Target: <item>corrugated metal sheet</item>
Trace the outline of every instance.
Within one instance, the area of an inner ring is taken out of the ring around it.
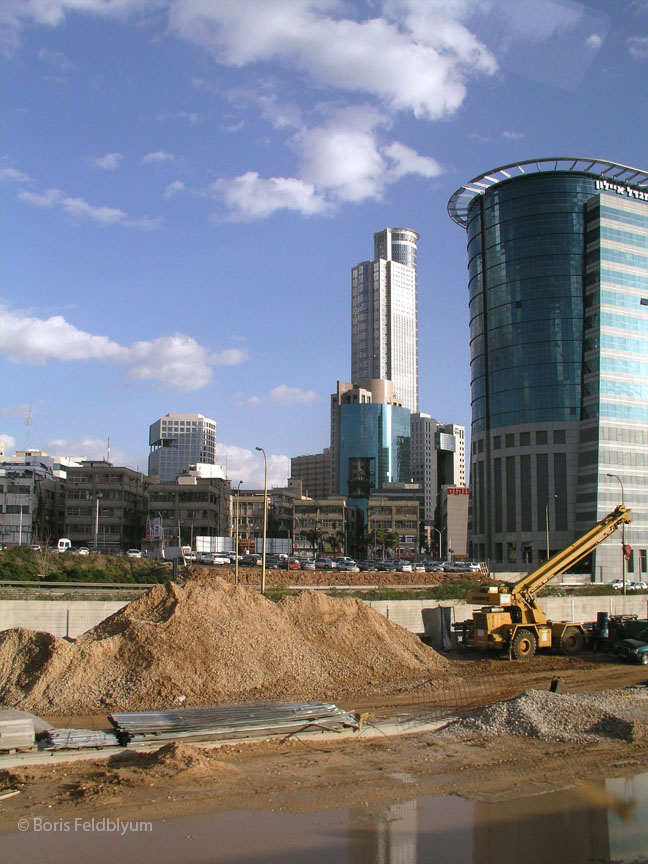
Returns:
[[[334,731],[347,727],[358,727],[358,721],[354,714],[327,703],[315,702],[294,704],[262,703],[194,709],[110,714],[109,719],[115,728],[121,742],[186,739],[191,737],[207,739],[242,737],[259,737],[274,734],[286,734],[315,729]]]

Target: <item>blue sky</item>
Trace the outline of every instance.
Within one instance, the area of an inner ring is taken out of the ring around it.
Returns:
[[[263,485],[263,461],[255,446],[267,450],[271,485],[285,482],[291,456],[320,452],[328,443],[330,392],[350,375],[350,269],[373,255],[373,233],[389,225],[419,231],[419,407],[442,421],[470,425],[465,233],[448,218],[446,204],[456,188],[482,172],[514,161],[547,156],[591,156],[648,168],[648,0],[507,0],[19,0],[2,0],[3,123],[0,162],[2,201],[2,398],[0,432],[10,453],[29,444],[52,454],[103,458],[110,438],[112,461],[146,470],[149,424],[166,412],[199,412],[217,421],[218,454],[234,484]]]

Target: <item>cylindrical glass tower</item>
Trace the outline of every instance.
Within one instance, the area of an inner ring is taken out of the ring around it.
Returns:
[[[648,515],[648,298],[648,190],[647,172],[603,160],[557,157],[504,166],[475,178],[456,192],[449,202],[450,216],[468,232],[472,426],[471,431],[471,556],[490,562],[493,570],[525,570],[562,548],[619,503],[618,483],[612,478],[623,471],[623,453],[605,442],[632,440],[642,449],[643,469],[628,475],[628,490],[634,482],[639,509],[633,525]],[[607,337],[616,338],[614,363],[604,351]],[[639,390],[631,369],[644,378]],[[645,556],[637,555],[637,574]],[[627,340],[628,330],[636,331],[634,340]],[[648,530],[641,542],[648,547]]]

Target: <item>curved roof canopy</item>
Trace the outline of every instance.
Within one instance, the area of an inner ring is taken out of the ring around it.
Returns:
[[[535,159],[511,163],[497,168],[476,177],[459,188],[451,197],[448,204],[449,215],[455,222],[463,227],[467,225],[469,208],[476,197],[498,183],[514,177],[532,173],[539,173],[553,171],[571,171],[591,174],[598,177],[635,186],[648,188],[648,172],[643,170],[602,159],[585,157],[570,157],[563,156]]]

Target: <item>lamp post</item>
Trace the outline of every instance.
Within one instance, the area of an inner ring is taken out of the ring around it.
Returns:
[[[99,514],[99,503],[101,496],[98,492],[96,495],[95,521],[94,526],[94,548],[96,553],[98,546],[98,536]],[[105,548],[104,551],[105,554]]]
[[[238,480],[237,493],[235,501],[235,584],[238,584],[239,578],[239,511],[240,487],[243,480]]]
[[[262,567],[261,592],[263,595],[265,591],[265,576],[266,554],[266,542],[267,520],[267,456],[265,450],[261,447],[256,447],[255,449],[263,453],[264,459],[264,503],[263,522],[262,545]]]
[[[554,494],[553,496],[548,499],[546,503],[545,514],[546,543],[546,560],[548,561],[550,557],[549,536],[549,505],[551,501],[557,499],[558,495]]]
[[[433,529],[439,536],[439,551],[440,559],[442,556],[442,533],[446,531],[446,527],[440,530],[435,527]]]
[[[626,596],[626,568],[625,545],[625,520],[622,523],[622,567],[623,595]],[[616,474],[608,473],[606,476],[614,478],[620,483],[621,491],[622,505],[624,505],[624,489],[622,479]]]

